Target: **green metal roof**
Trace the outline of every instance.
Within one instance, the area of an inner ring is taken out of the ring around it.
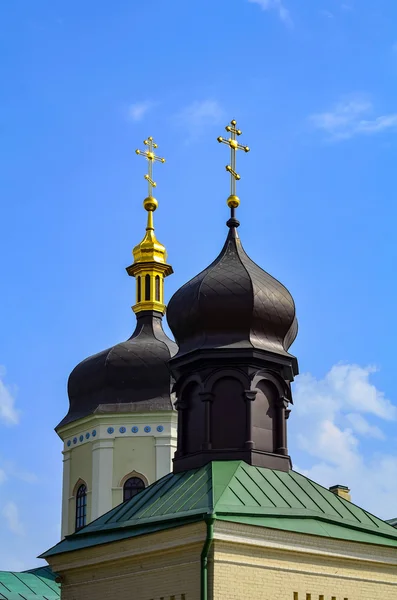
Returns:
[[[60,586],[55,581],[56,576],[49,567],[43,567],[23,572],[12,572],[0,571],[0,600],[59,600],[60,596]]]
[[[294,471],[284,472],[251,466],[242,461],[216,461],[199,469],[167,475],[130,500],[113,509],[81,530],[73,534],[42,555],[44,557],[123,539],[202,520],[206,515],[214,514],[217,519],[321,536],[397,547],[397,530],[390,525]]]

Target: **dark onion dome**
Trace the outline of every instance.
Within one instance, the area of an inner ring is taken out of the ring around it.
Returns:
[[[221,252],[211,265],[179,289],[170,300],[167,311],[167,320],[179,347],[178,357],[196,350],[204,349],[227,348],[233,349],[250,348],[290,356],[287,351],[297,336],[297,324],[294,301],[290,293],[279,281],[263,270],[249,258],[243,248],[235,227],[231,226],[227,239]],[[238,225],[237,221],[229,224]]]
[[[177,345],[167,337],[162,328],[162,315],[153,311],[145,311],[138,314],[136,328],[131,338],[84,360],[73,370],[69,378],[68,387],[70,407],[68,413],[58,426],[59,427],[93,413],[118,412],[141,412],[173,410],[171,395],[172,382],[167,362],[177,351]]]
[[[177,352],[177,345],[164,334],[162,326],[162,318],[166,308],[164,302],[164,278],[173,272],[172,267],[166,263],[167,255],[166,248],[157,240],[154,228],[153,214],[159,204],[154,197],[149,196],[142,202],[148,214],[145,236],[142,241],[133,248],[134,262],[127,269],[127,273],[136,279],[136,303],[132,307],[137,319],[135,331],[129,339],[82,361],[72,372],[68,380],[69,411],[58,427],[94,413],[139,412],[174,410],[171,394],[173,382],[167,361]],[[152,137],[145,141],[151,151],[143,153],[149,162],[156,158],[152,151],[155,146]]]

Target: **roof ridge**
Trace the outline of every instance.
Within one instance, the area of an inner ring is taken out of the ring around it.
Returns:
[[[212,493],[212,513],[216,515],[217,507],[221,502],[222,498],[236,474],[241,467],[243,461],[213,461],[210,463],[211,467]],[[226,465],[230,468],[230,472],[224,474],[224,477],[219,482],[220,474],[216,472],[219,468],[225,469]],[[218,490],[223,487],[222,491]],[[216,482],[218,478],[218,484]]]

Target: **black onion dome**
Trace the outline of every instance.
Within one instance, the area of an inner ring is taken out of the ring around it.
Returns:
[[[162,331],[162,314],[152,311],[143,311],[137,315],[136,329],[130,339],[86,359],[77,365],[70,375],[68,383],[69,411],[58,427],[93,413],[173,410],[171,395],[172,381],[167,361],[177,352],[177,345]]]
[[[252,348],[289,356],[287,351],[297,336],[297,324],[294,301],[288,290],[279,282],[250,259],[244,250],[234,226],[230,231],[222,251],[212,264],[194,278],[179,289],[170,300],[167,311],[167,320],[179,347],[178,356],[200,349],[219,348]]]

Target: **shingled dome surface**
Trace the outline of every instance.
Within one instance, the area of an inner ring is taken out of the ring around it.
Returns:
[[[235,228],[231,228],[222,251],[212,264],[177,291],[168,303],[167,320],[179,347],[178,356],[200,349],[215,348],[254,348],[285,355],[297,334],[297,324],[294,301],[290,293],[279,281],[263,270],[249,258],[243,248]]]
[[[71,373],[68,384],[69,404],[69,411],[58,427],[96,412],[134,411],[134,409],[142,411],[172,410],[171,391],[172,382],[167,361],[177,352],[177,345],[165,335],[161,323],[161,315],[151,311],[138,314],[136,328],[130,339],[86,359],[79,364]]]

